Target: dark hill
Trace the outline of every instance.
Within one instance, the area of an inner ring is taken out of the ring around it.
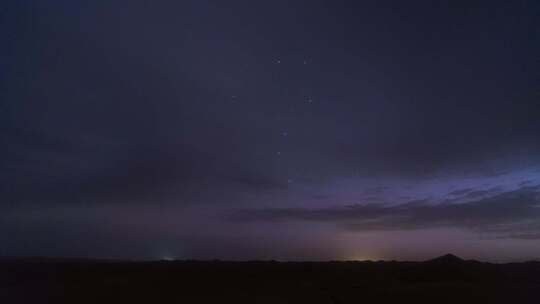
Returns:
[[[450,263],[455,264],[465,262],[465,260],[464,260],[459,257],[452,254],[448,254],[429,260],[429,262],[434,263]]]
[[[130,262],[48,259],[0,259],[0,303],[56,303],[213,303],[311,303],[343,304],[348,303],[399,303],[403,302],[432,303],[540,303],[540,263],[490,264],[463,260],[451,254],[424,262],[216,262],[187,261]]]

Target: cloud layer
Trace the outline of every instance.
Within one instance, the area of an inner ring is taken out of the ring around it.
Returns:
[[[502,192],[483,198],[463,203],[450,203],[446,202],[428,203],[424,201],[416,201],[404,204],[391,206],[378,204],[369,204],[315,209],[303,208],[286,208],[246,209],[235,212],[230,219],[237,221],[307,221],[328,222],[335,223],[344,229],[356,231],[375,231],[428,229],[445,227],[469,229],[477,232],[492,233],[499,237],[527,239],[534,239],[538,237],[540,232],[540,185],[531,187],[523,187],[517,190]],[[472,190],[466,191],[458,190],[467,196],[471,193],[480,192],[480,190]]]

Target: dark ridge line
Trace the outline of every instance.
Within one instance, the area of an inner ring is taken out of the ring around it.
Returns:
[[[131,259],[109,258],[68,257],[38,256],[0,256],[0,263],[11,262],[38,263],[101,263],[106,264],[117,263],[128,264],[169,263],[220,263],[243,264],[258,263],[295,264],[323,264],[346,263],[403,263],[416,264],[420,263],[437,264],[437,263],[444,264],[479,263],[485,264],[500,265],[531,264],[540,263],[540,259],[529,260],[516,262],[485,262],[472,259],[466,260],[452,254],[446,254],[435,258],[421,261],[395,260],[319,260],[321,261],[311,260],[299,261],[293,260],[233,260],[211,259]]]

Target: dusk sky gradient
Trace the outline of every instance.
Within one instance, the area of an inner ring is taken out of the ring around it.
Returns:
[[[419,260],[447,253],[491,261],[540,259],[540,2],[536,1],[171,1],[52,1],[7,0],[0,5],[0,256],[64,256],[142,259],[273,259],[280,260],[381,259]]]

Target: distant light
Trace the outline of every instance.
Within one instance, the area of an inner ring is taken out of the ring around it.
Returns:
[[[371,261],[378,260],[372,256],[364,255],[360,255],[360,254],[358,255],[354,255],[347,257],[346,257],[342,260],[349,261]]]
[[[174,257],[168,256],[161,256],[160,259],[162,261],[174,261],[175,259]]]

